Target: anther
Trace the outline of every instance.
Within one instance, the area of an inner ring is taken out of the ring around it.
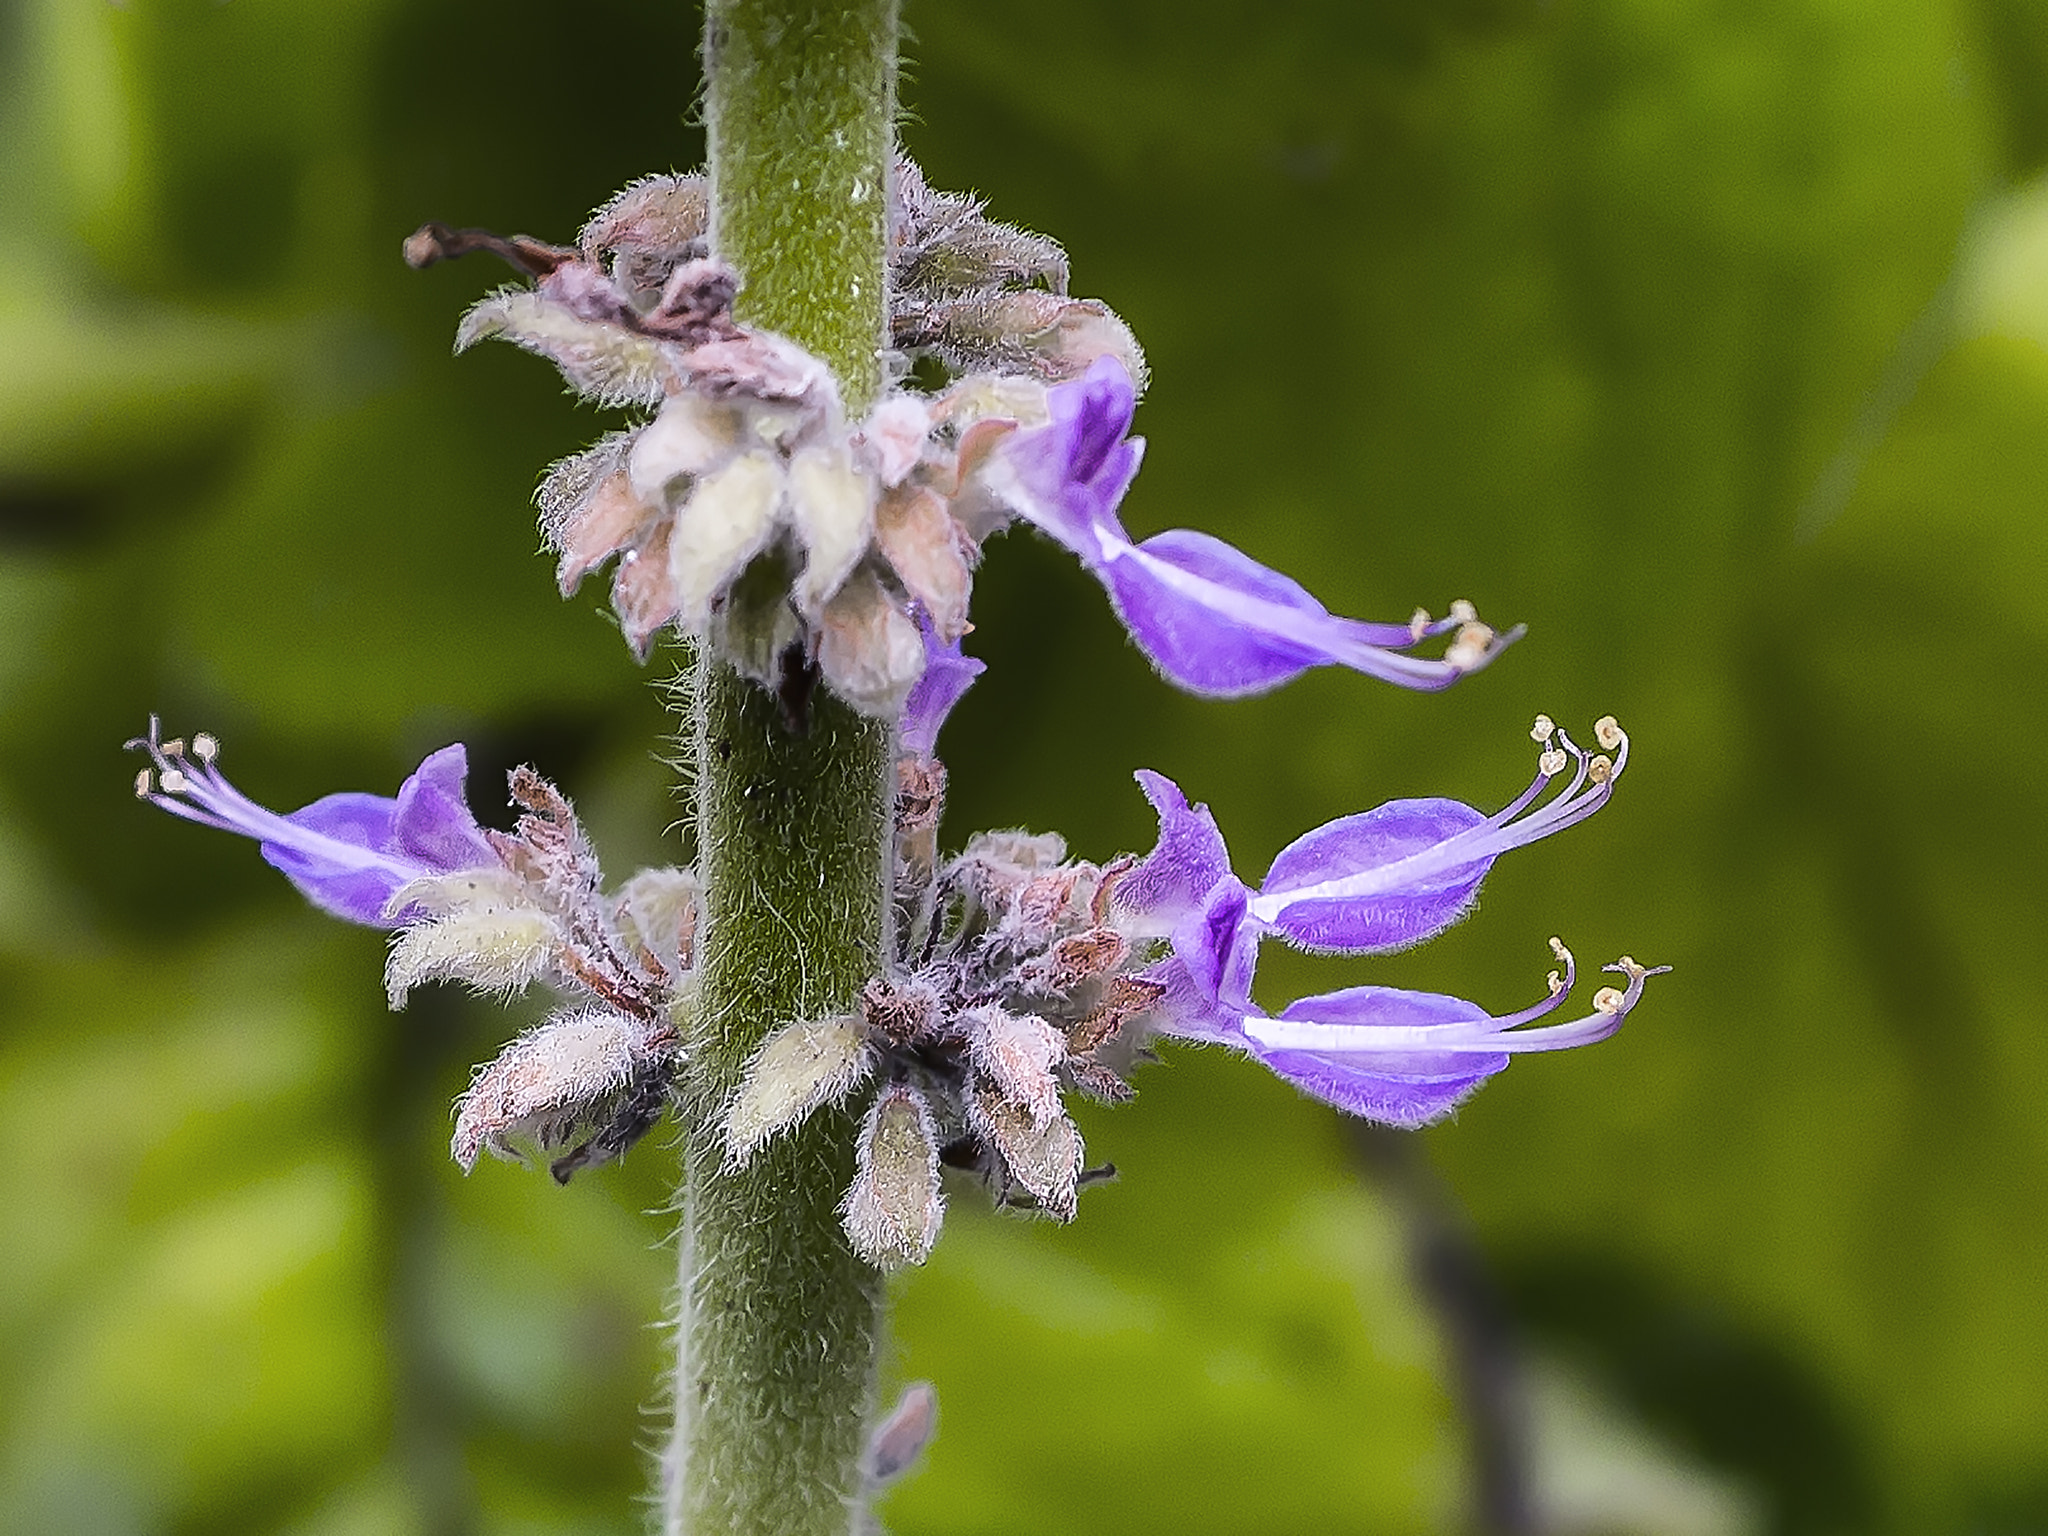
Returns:
[[[161,744],[160,749],[165,756],[174,758],[182,756],[185,750],[185,744],[183,738],[174,738]]]
[[[1553,936],[1547,941],[1554,955],[1561,964],[1569,966],[1573,963],[1571,953],[1559,937]]]
[[[1611,751],[1618,749],[1626,738],[1614,715],[1605,715],[1595,722],[1594,735],[1597,742],[1602,748]]]
[[[153,789],[151,770],[146,767],[138,771],[134,783],[134,791],[138,799],[145,799],[149,797]]]
[[[1548,973],[1547,980],[1547,988],[1550,995],[1555,996],[1563,991],[1563,979],[1560,972],[1553,970]]]
[[[1600,1013],[1612,1015],[1620,1012],[1624,999],[1623,990],[1609,987],[1600,989],[1593,998],[1592,1003],[1593,1008]]]
[[[195,734],[190,743],[190,754],[203,765],[210,765],[219,755],[219,742],[208,733],[200,732]]]
[[[1431,622],[1430,616],[1425,608],[1418,607],[1412,616],[1408,626],[1412,642],[1419,642],[1425,635]]]
[[[1604,784],[1612,778],[1613,766],[1611,760],[1604,755],[1595,755],[1587,765],[1588,778],[1595,784]]]
[[[1469,601],[1461,598],[1452,602],[1448,609],[1448,618],[1461,624],[1470,624],[1477,621],[1477,612],[1475,606]]]
[[[182,794],[189,789],[189,779],[183,772],[174,768],[165,768],[161,775],[161,787],[164,793],[172,795]]]
[[[1446,663],[1461,670],[1477,667],[1485,661],[1489,648],[1496,637],[1490,626],[1474,621],[1468,621],[1462,624],[1444,657]]]
[[[1552,748],[1539,755],[1539,771],[1546,776],[1554,776],[1564,770],[1568,760],[1567,755],[1562,749]]]
[[[1555,722],[1546,714],[1540,714],[1536,716],[1530,732],[1531,739],[1540,743],[1548,743],[1554,735],[1556,730]]]

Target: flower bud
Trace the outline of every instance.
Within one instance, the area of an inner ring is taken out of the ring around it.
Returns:
[[[771,1137],[802,1122],[818,1108],[841,1099],[869,1075],[874,1059],[856,1017],[844,1016],[797,1023],[772,1034],[756,1054],[726,1112],[724,1131],[728,1155],[733,1165],[744,1166],[755,1150]]]
[[[646,1024],[605,1008],[590,1008],[558,1015],[518,1037],[480,1072],[459,1100],[451,1154],[467,1173],[484,1149],[503,1157],[517,1157],[517,1143],[528,1140],[545,1152],[569,1146],[586,1127],[608,1125],[616,1108],[642,1097],[633,1090],[650,1080],[658,1087],[665,1079],[668,1056],[652,1044]]]
[[[921,1094],[905,1083],[892,1083],[882,1089],[863,1124],[856,1145],[856,1174],[842,1207],[844,1226],[856,1254],[882,1269],[923,1262],[936,1242],[945,1205],[939,1179],[938,1145],[928,1108]]]
[[[855,465],[850,450],[843,444],[807,446],[792,457],[789,468],[789,513],[799,542],[807,555],[793,592],[796,607],[808,618],[816,618],[828,598],[840,588],[868,548],[874,529],[876,484]]]
[[[889,597],[871,570],[862,569],[849,578],[824,608],[818,644],[818,664],[826,680],[843,699],[867,714],[894,721],[925,666],[925,646],[914,621]]]
[[[781,465],[766,452],[752,451],[740,455],[697,481],[694,490],[678,517],[670,548],[670,567],[677,597],[679,622],[687,629],[702,629],[711,615],[712,604],[766,546],[779,524],[786,478]]]
[[[871,1431],[863,1459],[863,1474],[871,1487],[880,1487],[900,1477],[914,1465],[936,1434],[936,1390],[928,1380],[909,1383],[887,1417]]]
[[[1042,1123],[1035,1123],[1023,1107],[984,1087],[973,1090],[966,1096],[970,1119],[976,1131],[999,1155],[1008,1174],[1049,1214],[1062,1223],[1073,1219],[1077,1209],[1077,1189],[1083,1162],[1083,1146],[1078,1130],[1064,1113],[1057,1113]]]
[[[502,995],[517,992],[545,973],[556,952],[560,937],[552,920],[538,908],[523,904],[478,904],[442,917],[415,922],[394,935],[386,962],[385,977],[389,1006],[394,1010],[404,1008],[410,990],[432,979],[463,981],[477,991]]]
[[[602,321],[579,317],[566,306],[533,291],[511,290],[492,295],[472,307],[459,325],[455,351],[462,352],[483,339],[500,338],[553,361],[572,388],[585,398],[604,406],[651,405],[664,398],[665,361],[660,341]]]
[[[676,484],[687,477],[703,476],[734,455],[739,447],[739,412],[734,406],[686,393],[669,397],[656,417],[635,436],[628,464],[633,491],[643,500],[659,508]]]
[[[968,1011],[961,1019],[968,1029],[969,1056],[975,1066],[1011,1104],[1023,1108],[1033,1126],[1042,1126],[1060,1112],[1059,1086],[1053,1070],[1066,1053],[1066,1036],[1047,1021],[1032,1014],[1014,1014],[994,1005]]]
[[[874,513],[874,539],[910,596],[925,608],[940,644],[949,644],[966,631],[974,547],[947,508],[945,501],[930,487],[912,484],[896,489],[882,498]]]
[[[639,871],[621,888],[616,899],[617,919],[621,937],[651,954],[673,977],[690,968],[694,962],[695,938],[700,914],[701,888],[694,871],[672,868],[652,868]]]

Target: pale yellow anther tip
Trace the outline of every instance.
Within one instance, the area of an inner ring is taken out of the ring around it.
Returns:
[[[1551,951],[1560,962],[1567,965],[1571,964],[1572,958],[1569,950],[1560,937],[1554,936],[1548,940]]]
[[[195,733],[190,744],[190,754],[203,764],[210,765],[219,755],[219,744],[216,738],[207,733]]]
[[[1624,992],[1620,989],[1609,987],[1600,989],[1593,999],[1592,1004],[1593,1008],[1600,1013],[1612,1015],[1620,1012],[1624,1001]]]
[[[1588,777],[1594,784],[1604,784],[1611,779],[1613,772],[1613,764],[1605,755],[1597,755],[1589,761],[1587,768]]]
[[[1450,665],[1460,669],[1469,669],[1484,663],[1496,636],[1491,627],[1479,622],[1468,621],[1461,626],[1443,659]]]
[[[146,767],[138,771],[134,783],[134,792],[138,798],[147,798],[152,792],[152,779],[151,770]]]
[[[166,794],[176,795],[184,793],[189,787],[189,781],[186,775],[177,769],[165,769],[161,776],[161,787]]]
[[[1538,714],[1533,722],[1530,733],[1531,739],[1540,743],[1550,742],[1556,731],[1555,722],[1546,714]]]
[[[1539,771],[1546,776],[1554,776],[1564,770],[1568,760],[1567,754],[1560,748],[1552,748],[1539,755]]]
[[[165,756],[174,757],[182,756],[185,750],[185,744],[182,738],[174,738],[162,743],[160,749]]]
[[[1461,598],[1452,602],[1448,609],[1448,617],[1461,624],[1470,624],[1477,621],[1477,609],[1470,601]]]
[[[1594,736],[1600,746],[1610,751],[1617,749],[1625,738],[1616,718],[1612,715],[1605,715],[1594,723]]]
[[[1412,641],[1420,641],[1426,633],[1431,622],[1430,615],[1426,609],[1418,607],[1412,615],[1408,626]]]
[[[1561,972],[1554,970],[1547,975],[1547,986],[1549,994],[1554,996],[1562,992],[1564,984]]]

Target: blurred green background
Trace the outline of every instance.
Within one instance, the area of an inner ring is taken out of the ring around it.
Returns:
[[[2048,1532],[2048,945],[2043,945],[2048,629],[2048,9],[2036,0],[1338,0],[1257,5],[911,0],[904,139],[932,176],[1069,245],[1076,283],[1129,318],[1156,365],[1131,528],[1198,525],[1303,578],[1337,611],[1387,618],[1463,595],[1531,634],[1490,671],[1435,699],[1322,673],[1267,699],[1208,705],[1159,685],[1070,560],[1021,534],[991,551],[969,644],[992,665],[949,731],[951,840],[990,824],[1060,829],[1090,857],[1148,845],[1152,821],[1128,773],[1156,766],[1214,805],[1247,877],[1306,827],[1393,796],[1440,793],[1498,806],[1526,781],[1529,717],[1621,716],[1638,754],[1615,804],[1585,828],[1504,862],[1477,917],[1428,949],[1378,963],[1267,957],[1269,1000],[1366,979],[1451,990],[1505,1010],[1540,994],[1546,938],[1676,966],[1614,1043],[1517,1065],[1450,1124],[1390,1148],[1224,1055],[1173,1050],[1130,1109],[1086,1119],[1091,1153],[1124,1170],[1066,1231],[991,1217],[963,1190],[931,1266],[901,1282],[890,1373],[937,1379],[942,1437],[884,1514],[902,1534],[1507,1531],[1474,1494],[1482,1473],[1520,1484],[1531,1527],[1559,1533]],[[281,807],[345,786],[388,792],[427,748],[467,740],[486,817],[508,764],[531,760],[575,792],[616,875],[674,856],[660,705],[591,590],[557,601],[527,502],[540,469],[610,425],[510,348],[449,357],[458,312],[500,276],[472,262],[411,274],[397,244],[427,217],[563,238],[618,184],[699,159],[691,8],[618,0],[15,0],[0,27],[0,1169],[0,1531],[65,1535],[590,1536],[639,1530],[660,1367],[672,1152],[659,1140],[567,1190],[503,1164],[462,1180],[445,1158],[448,1101],[519,1020],[444,990],[383,1011],[379,937],[319,919],[242,844],[138,807],[118,744],[147,721],[219,733],[239,783]],[[1488,1419],[1457,1362],[1499,1311],[1511,1334],[1482,1353],[1525,1411]]]

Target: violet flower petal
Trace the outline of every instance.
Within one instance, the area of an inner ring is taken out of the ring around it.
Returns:
[[[1302,587],[1213,536],[1189,530],[1170,530],[1132,545],[1119,527],[1098,532],[1099,561],[1091,567],[1108,588],[1116,611],[1137,644],[1169,680],[1196,694],[1227,698],[1269,690],[1316,666],[1337,665],[1412,689],[1434,692],[1487,663],[1521,632],[1490,638],[1468,658],[1458,661],[1410,656],[1401,652],[1443,625],[1377,625],[1335,616]]]
[[[1227,1004],[1194,980],[1187,966],[1177,956],[1171,955],[1139,972],[1138,979],[1162,985],[1166,989],[1153,1007],[1160,1034],[1202,1043],[1226,1044],[1248,1052],[1252,1047],[1244,1028],[1245,1006]]]
[[[466,797],[467,749],[458,742],[431,753],[403,783],[397,794],[393,830],[397,849],[442,872],[496,865],[498,857],[468,808]]]
[[[1105,526],[1123,537],[1114,512],[1141,463],[1145,440],[1126,438],[1135,411],[1135,396],[1127,371],[1111,357],[1099,358],[1081,379],[1055,387],[1046,394],[1051,424],[1012,436],[998,451],[1002,461],[1016,477],[1019,495],[1011,497],[1026,518],[1094,569],[1100,532]]]
[[[986,668],[985,662],[964,656],[959,639],[941,643],[929,616],[919,607],[913,613],[925,646],[925,669],[905,700],[900,723],[902,750],[916,757],[932,757],[937,736],[954,706]]]
[[[1250,993],[1260,934],[1248,918],[1246,910],[1250,893],[1233,875],[1217,882],[1203,902],[1175,925],[1170,936],[1173,954],[1205,997],[1216,999],[1223,1007],[1250,1008]]]
[[[1509,1060],[1504,1054],[1481,1063],[1463,1057],[1457,1073],[1441,1076],[1422,1076],[1379,1072],[1358,1065],[1344,1055],[1286,1051],[1260,1052],[1260,1060],[1273,1072],[1307,1094],[1349,1114],[1404,1129],[1419,1128],[1446,1117]]]
[[[1113,885],[1113,901],[1120,912],[1138,920],[1138,932],[1153,936],[1164,936],[1200,905],[1218,882],[1231,876],[1227,847],[1207,805],[1190,806],[1183,792],[1170,780],[1151,770],[1138,770],[1134,776],[1159,818],[1160,828],[1155,850]]]
[[[1450,868],[1424,866],[1414,877],[1383,889],[1365,889],[1346,896],[1293,896],[1294,892],[1343,889],[1345,878],[1394,866],[1487,822],[1487,818],[1469,806],[1449,799],[1398,800],[1329,823],[1290,844],[1275,858],[1260,893],[1271,931],[1300,948],[1325,952],[1376,953],[1408,947],[1433,937],[1465,916],[1494,857],[1487,854]]]

